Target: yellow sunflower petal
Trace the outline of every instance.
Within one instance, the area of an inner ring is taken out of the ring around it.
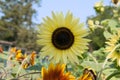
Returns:
[[[68,72],[64,73],[65,68],[65,64],[56,64],[56,66],[55,66],[51,63],[49,66],[48,70],[46,70],[43,66],[42,70],[42,74],[41,72],[42,76],[42,80],[75,80],[75,77],[70,74],[70,72]]]
[[[112,59],[112,61],[117,60],[117,65],[120,66],[120,60],[119,62],[120,58],[120,46],[117,45],[120,45],[120,34],[119,29],[118,27],[117,33],[112,35],[108,40],[106,43],[107,45],[105,51],[106,52],[108,53],[107,59],[108,58]]]

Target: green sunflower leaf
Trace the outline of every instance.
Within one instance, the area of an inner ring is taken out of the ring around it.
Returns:
[[[38,63],[39,64],[37,64],[33,66],[28,67],[26,70],[35,70],[36,72],[36,70],[40,71],[42,67],[42,65]]]
[[[116,21],[112,19],[110,21],[109,19],[108,26],[110,27],[111,31],[115,30],[117,25],[117,21]]]
[[[96,71],[100,71],[103,63],[96,63],[92,61],[82,61],[84,62],[80,64],[86,68],[91,68],[95,70]]]
[[[106,30],[103,32],[105,38],[107,39],[110,38],[112,34]]]

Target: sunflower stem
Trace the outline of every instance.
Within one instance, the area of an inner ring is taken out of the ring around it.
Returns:
[[[87,54],[94,60],[94,62],[98,64],[98,62],[94,56],[90,53]]]
[[[113,76],[118,75],[120,74],[120,72],[115,72],[111,74],[104,80],[110,80]]]
[[[22,63],[20,67],[17,72],[16,76],[17,78],[20,71],[22,68],[23,63],[27,60],[28,57],[26,57],[22,62]]]
[[[101,70],[98,75],[97,80],[100,80],[100,75],[101,77],[102,72],[104,69],[107,62],[109,58],[107,57],[104,62],[102,66]],[[118,46],[117,44],[109,54],[112,54],[115,49],[120,46],[120,44],[118,44]]]
[[[36,74],[40,74],[42,72],[40,71],[38,72],[33,72],[21,75],[21,76],[16,77],[16,79],[18,79],[27,75]],[[11,78],[11,80],[12,80],[12,79]]]
[[[66,72],[68,72],[68,66],[66,64]]]
[[[4,72],[1,77],[0,79],[5,78],[3,77],[7,76],[7,73],[5,69],[6,68],[0,67]]]

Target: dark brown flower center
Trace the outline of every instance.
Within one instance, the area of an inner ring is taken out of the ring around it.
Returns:
[[[67,49],[71,47],[74,41],[74,36],[72,32],[67,28],[63,27],[59,28],[58,28],[53,32],[52,37],[52,42],[55,47],[59,49],[63,50]]]

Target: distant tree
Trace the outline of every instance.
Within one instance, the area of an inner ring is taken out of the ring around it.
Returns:
[[[28,49],[30,51],[34,50],[39,51],[40,47],[39,44],[38,46],[36,42],[37,38],[37,33],[35,29],[33,28],[28,29],[28,30],[24,28],[20,29],[20,31],[18,32],[18,36],[16,44],[20,47]]]
[[[18,36],[17,35],[17,34],[20,28],[24,26],[25,27],[31,27],[32,23],[33,25],[32,20],[33,13],[34,15],[36,11],[32,8],[33,3],[35,3],[36,2],[37,4],[37,0],[0,0],[0,10],[1,14],[4,14],[1,16],[0,23],[0,31],[3,33],[0,35],[1,39],[3,39],[11,41],[15,41]]]
[[[35,26],[33,22],[32,21],[33,16],[36,12],[34,8],[33,10],[33,5],[36,5],[36,3],[39,7],[39,4],[38,3],[42,0],[0,0],[0,14],[3,14],[0,17],[0,39],[3,40],[12,41],[16,42],[16,44],[17,46],[29,49],[29,50],[32,49],[32,50],[37,48],[37,47],[39,48],[36,43],[36,38],[37,40],[36,34],[37,34],[34,28]]]

